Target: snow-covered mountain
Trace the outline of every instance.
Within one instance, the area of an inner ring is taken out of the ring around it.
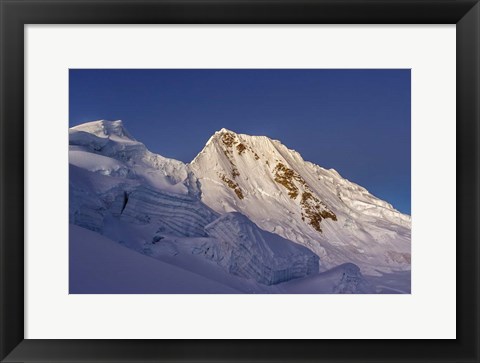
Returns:
[[[393,208],[390,204],[375,197],[365,189],[343,178],[333,169],[328,170],[304,160],[298,152],[289,149],[279,141],[263,136],[253,136],[238,134],[224,128],[214,134],[189,166],[200,182],[202,201],[218,213],[240,211],[261,228],[284,237],[308,248],[319,256],[322,269],[329,268],[350,261],[360,266],[364,272],[402,270],[410,268],[410,257],[411,219]]]
[[[105,175],[124,177],[131,179],[140,179],[149,186],[169,192],[180,194],[197,194],[196,185],[188,182],[190,177],[187,166],[180,161],[166,158],[150,152],[144,144],[134,139],[124,127],[122,121],[105,121],[101,120],[87,123],[69,129],[69,160],[70,164]],[[97,157],[91,155],[93,152]]]
[[[70,223],[102,234],[136,251],[157,258],[182,251],[213,261],[230,273],[268,285],[319,272],[318,256],[309,250],[281,237],[262,230],[247,218],[239,213],[222,216],[204,204],[200,199],[199,182],[186,164],[151,153],[142,143],[137,141],[125,130],[121,121],[97,121],[70,128],[69,160],[70,164]]]
[[[410,269],[410,217],[402,214],[361,187],[343,178],[334,170],[327,170],[303,160],[300,154],[265,136],[248,136],[223,129],[215,133],[194,160],[188,164],[152,153],[126,130],[122,122],[101,120],[83,124],[69,129],[70,206],[71,239],[78,241],[77,234],[86,235],[81,229],[87,229],[133,250],[157,259],[159,263],[171,264],[240,292],[373,292],[372,288],[361,274],[376,275]]]

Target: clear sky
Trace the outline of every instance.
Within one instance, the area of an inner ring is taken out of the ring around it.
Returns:
[[[410,70],[316,70],[310,69],[278,70],[70,70],[70,126],[93,120],[123,120],[126,127],[135,138],[145,144],[153,152],[189,163],[203,147],[212,134],[223,127],[239,133],[268,136],[299,152],[305,160],[311,161],[325,168],[334,168],[344,177],[366,188],[373,194],[389,202],[400,211],[410,214],[411,202],[411,93]]]

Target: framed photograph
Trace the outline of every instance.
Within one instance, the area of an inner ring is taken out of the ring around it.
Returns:
[[[398,294],[411,292],[410,139],[411,69],[295,69],[69,69],[69,294],[185,293],[190,294]],[[370,192],[340,175],[344,171],[350,173],[350,180],[364,180]],[[372,188],[397,206],[403,212],[371,193]],[[122,120],[104,120],[101,116],[117,114]],[[311,163],[301,156],[309,152]],[[325,163],[337,169],[318,166]]]
[[[2,1],[1,206],[1,360],[6,362],[33,361],[384,361],[479,362],[478,279],[478,169],[480,5],[475,1],[234,2],[104,1],[8,1]]]

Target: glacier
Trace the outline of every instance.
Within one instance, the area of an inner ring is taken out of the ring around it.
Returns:
[[[281,237],[261,230],[243,215],[220,215],[200,201],[199,182],[183,163],[153,154],[142,144],[132,138],[119,122],[100,121],[70,129],[70,223],[99,233],[135,251],[154,257],[162,257],[162,247],[171,245],[170,251],[175,251],[176,247],[172,239],[184,237],[199,241],[203,236],[207,242],[200,246],[190,244],[190,254],[207,257],[199,252],[204,247],[216,251],[215,261],[229,273],[269,285],[308,275],[318,271],[318,257],[311,251]]]

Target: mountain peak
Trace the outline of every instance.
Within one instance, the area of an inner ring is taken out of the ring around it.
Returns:
[[[223,128],[218,131],[215,132],[210,139],[209,142],[214,140],[218,141],[225,146],[228,147],[232,146],[239,139],[239,135],[235,132],[225,128]]]
[[[229,133],[237,135],[237,133],[233,131],[226,128],[221,128],[220,130],[215,132],[215,134],[224,134]]]
[[[96,136],[104,138],[108,138],[112,136],[116,136],[123,139],[128,139],[132,141],[136,141],[126,129],[124,125],[122,120],[108,121],[110,120],[99,120],[81,124],[73,127],[70,129],[77,131],[81,131],[96,135]]]

